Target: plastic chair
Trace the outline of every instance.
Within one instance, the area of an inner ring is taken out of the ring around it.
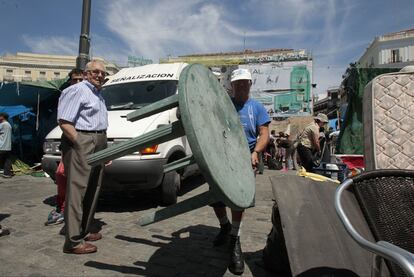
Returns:
[[[346,230],[353,239],[362,247],[374,253],[374,260],[371,272],[371,276],[380,276],[382,262],[383,258],[392,276],[414,276],[414,237],[414,171],[400,170],[376,170],[363,173],[351,179],[345,180],[337,189],[335,196],[335,209]],[[376,241],[376,242],[369,241],[362,237],[352,225],[342,206],[341,197],[345,190],[352,187],[363,214]]]

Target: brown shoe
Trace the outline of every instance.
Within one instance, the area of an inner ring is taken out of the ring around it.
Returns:
[[[101,239],[102,239],[102,234],[100,233],[91,233],[87,236],[86,236],[84,240],[87,241],[97,241]]]
[[[73,254],[86,254],[93,253],[97,251],[97,247],[95,245],[88,243],[82,243],[75,247],[70,249],[64,249],[63,251],[64,253]]]

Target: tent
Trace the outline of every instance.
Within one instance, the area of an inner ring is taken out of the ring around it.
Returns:
[[[342,83],[342,85],[348,97],[348,104],[343,124],[341,126],[341,130],[337,147],[337,153],[348,154],[363,154],[363,136],[362,121],[363,123],[362,114],[362,105],[364,90],[365,86],[373,79],[377,76],[382,74],[399,71],[401,68],[360,68],[354,65],[352,65],[345,73],[346,76]]]
[[[13,129],[13,154],[21,160],[29,164],[40,162],[43,152],[42,148],[44,139],[49,132],[57,125],[56,121],[58,100],[61,92],[67,85],[66,78],[61,80],[47,81],[27,83],[0,83],[0,111],[7,112],[10,116]]]

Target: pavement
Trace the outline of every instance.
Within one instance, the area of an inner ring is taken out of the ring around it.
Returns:
[[[11,179],[0,179],[0,224],[9,229],[12,234],[0,238],[0,276],[124,276],[128,275],[145,276],[233,276],[227,269],[227,254],[225,247],[214,248],[211,243],[219,230],[217,221],[211,208],[206,207],[160,222],[144,227],[137,226],[137,219],[146,213],[161,208],[156,204],[155,193],[148,192],[116,194],[112,193],[103,193],[98,205],[96,227],[100,229],[103,239],[94,243],[98,246],[98,252],[87,255],[72,255],[62,253],[64,237],[58,234],[63,225],[43,226],[48,214],[54,206],[56,186],[51,179],[44,177],[16,176]],[[276,174],[282,174],[278,171],[265,170],[264,174],[257,176],[256,206],[246,211],[245,219],[242,226],[241,242],[246,261],[246,268],[243,276],[275,276],[264,269],[261,261],[262,251],[266,243],[267,236],[271,229],[271,214],[273,202],[269,177]],[[209,188],[199,176],[185,180],[179,198],[179,202],[205,191]]]

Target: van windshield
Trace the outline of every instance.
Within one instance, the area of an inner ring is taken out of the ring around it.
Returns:
[[[126,83],[108,86],[102,88],[102,95],[105,100],[108,110],[121,110],[138,109],[175,94],[177,87],[177,80],[169,80],[161,81],[157,81],[136,82]]]

